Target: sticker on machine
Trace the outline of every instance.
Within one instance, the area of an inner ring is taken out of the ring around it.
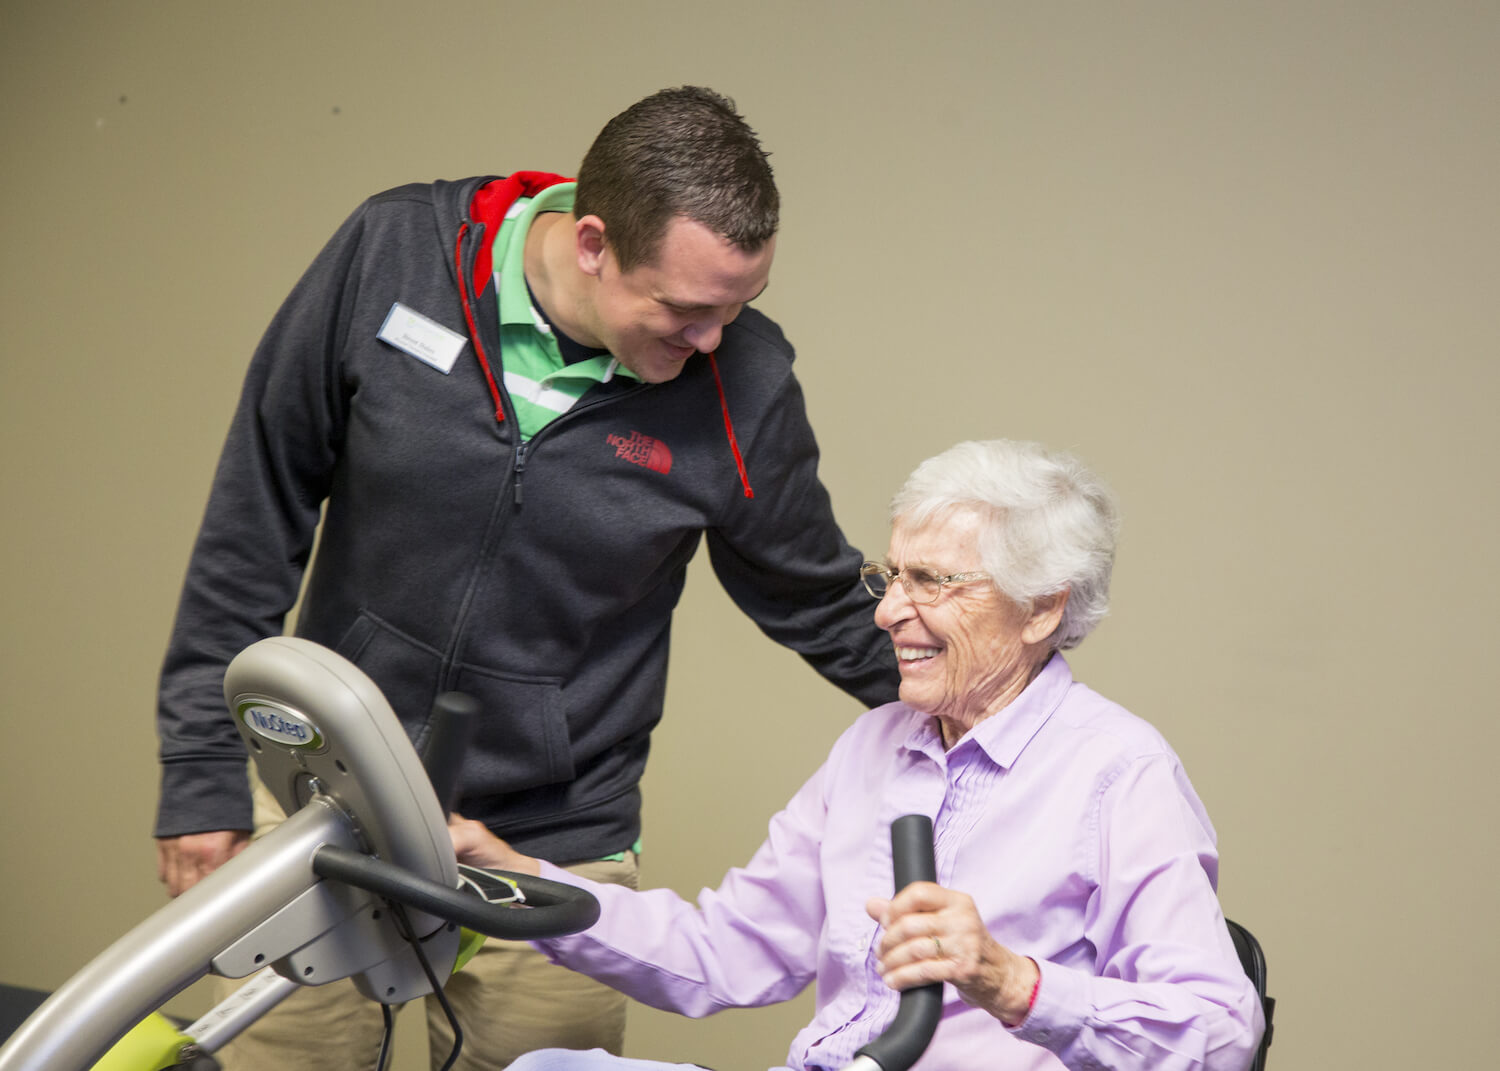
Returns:
[[[245,727],[257,735],[274,742],[297,748],[319,749],[323,742],[321,734],[314,724],[304,716],[286,708],[258,703],[245,703],[238,710],[240,718]]]

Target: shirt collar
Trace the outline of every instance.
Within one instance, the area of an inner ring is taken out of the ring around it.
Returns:
[[[1001,710],[973,727],[951,750],[979,747],[999,768],[1012,767],[1026,747],[1062,702],[1073,682],[1070,666],[1060,652],[1054,652],[1049,661],[1017,698]],[[944,746],[935,718],[918,717],[906,744],[909,748],[937,757],[943,754]]]
[[[496,258],[496,280],[501,324],[526,324],[541,328],[545,325],[534,316],[524,273],[524,251],[530,227],[538,214],[548,211],[571,211],[576,183],[559,183],[543,190],[528,202],[517,201],[507,214],[506,245]]]

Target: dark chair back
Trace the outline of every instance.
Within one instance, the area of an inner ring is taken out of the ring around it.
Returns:
[[[1246,974],[1252,981],[1264,1009],[1265,1031],[1249,1071],[1263,1071],[1266,1063],[1266,1053],[1272,1042],[1275,999],[1267,996],[1267,966],[1262,948],[1251,932],[1239,923],[1225,919],[1237,953]]]

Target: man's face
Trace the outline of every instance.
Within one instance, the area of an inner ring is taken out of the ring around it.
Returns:
[[[593,300],[593,334],[620,362],[647,382],[663,382],[675,378],[694,353],[710,353],[719,345],[723,327],[738,317],[743,305],[758,296],[767,286],[775,245],[774,237],[755,252],[747,252],[695,221],[679,216],[667,225],[654,260],[622,272],[607,242],[585,272],[595,277]]]

